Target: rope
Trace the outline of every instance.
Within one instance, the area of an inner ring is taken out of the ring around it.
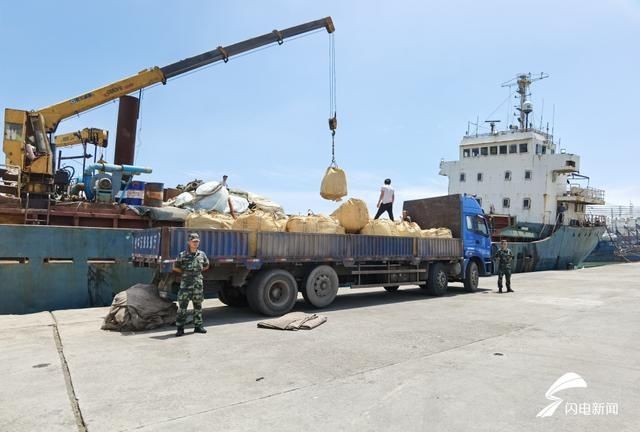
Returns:
[[[332,157],[331,166],[337,167],[337,163],[335,157],[335,137],[337,126],[337,117],[336,78],[335,55],[335,38],[333,33],[329,35],[329,91],[330,95],[329,120],[329,128],[331,132],[332,141],[331,146],[331,153]]]

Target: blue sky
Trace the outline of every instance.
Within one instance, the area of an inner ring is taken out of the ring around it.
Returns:
[[[638,179],[638,136],[640,52],[640,0],[577,1],[543,0],[532,2],[455,0],[449,1],[154,1],[140,0],[97,2],[64,1],[0,2],[0,33],[4,55],[0,72],[0,103],[3,108],[38,109],[154,66],[162,66],[204,51],[329,15],[335,20],[338,128],[336,139],[337,163],[348,172],[350,196],[366,199],[373,211],[382,179],[392,177],[399,200],[442,194],[447,192],[447,178],[438,175],[438,161],[457,159],[459,141],[467,127],[467,120],[486,119],[509,95],[500,85],[520,72],[549,73],[551,77],[533,85],[537,123],[544,103],[545,124],[555,104],[555,134],[567,151],[581,155],[581,173],[591,177],[591,186],[606,189],[608,204],[640,204],[640,183]],[[197,179],[217,179],[227,172],[230,185],[269,196],[283,205],[288,212],[331,212],[337,205],[318,196],[320,180],[330,160],[329,107],[329,39],[326,33],[318,33],[216,65],[143,92],[135,163],[155,170],[139,180],[162,181],[167,187]],[[113,136],[105,158],[112,161],[118,104],[111,104],[60,124],[57,134],[91,126],[110,130]],[[507,118],[506,104],[492,117]]]

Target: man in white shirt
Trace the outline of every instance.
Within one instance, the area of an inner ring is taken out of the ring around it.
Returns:
[[[390,186],[391,180],[387,178],[384,182],[384,185],[382,186],[380,196],[377,204],[378,210],[376,215],[374,219],[378,219],[386,210],[391,221],[394,221],[393,212],[394,193],[394,189]]]

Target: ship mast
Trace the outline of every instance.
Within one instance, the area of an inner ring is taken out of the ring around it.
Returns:
[[[525,74],[519,74],[513,79],[502,84],[502,87],[510,87],[514,85],[518,86],[517,92],[520,96],[520,106],[515,108],[520,112],[519,117],[519,125],[520,129],[525,130],[529,128],[529,115],[533,110],[533,105],[529,98],[531,94],[529,90],[532,83],[549,77],[549,75],[541,72],[539,76],[533,77],[531,73]]]

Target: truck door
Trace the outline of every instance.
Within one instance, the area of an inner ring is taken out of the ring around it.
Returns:
[[[482,274],[492,273],[491,262],[491,240],[487,222],[483,216],[479,214],[473,214],[465,213],[464,230],[464,236],[463,241],[464,246],[465,260],[475,256],[479,258],[483,264]]]

